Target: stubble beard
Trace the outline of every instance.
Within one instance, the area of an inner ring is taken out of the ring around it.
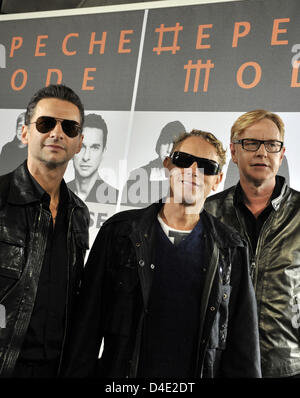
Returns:
[[[42,157],[39,157],[38,160],[42,162],[49,170],[54,170],[62,166],[67,166],[69,160],[65,158],[61,160],[48,160]]]

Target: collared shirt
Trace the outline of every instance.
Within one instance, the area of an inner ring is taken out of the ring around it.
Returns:
[[[20,360],[41,361],[54,359],[59,357],[61,349],[64,333],[68,272],[67,232],[68,228],[67,203],[68,199],[68,193],[66,185],[63,180],[60,189],[60,199],[55,226],[51,218],[48,232],[47,243],[41,271],[40,275],[34,307],[29,325],[20,354]],[[44,209],[50,213],[50,197],[30,174],[33,184],[33,188],[36,192]]]
[[[272,204],[272,200],[278,197],[281,191],[284,182],[276,177],[276,183],[268,205],[260,214],[257,219],[253,214],[247,207],[244,203],[244,193],[239,181],[234,198],[234,205],[239,208],[243,216],[246,227],[246,231],[250,239],[253,253],[255,253],[260,232],[263,225],[269,216],[273,208]]]

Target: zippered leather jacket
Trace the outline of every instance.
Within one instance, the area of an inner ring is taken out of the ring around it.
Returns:
[[[97,375],[101,377],[137,377],[138,371],[143,325],[148,309],[149,299],[155,266],[155,244],[157,216],[161,204],[154,204],[144,209],[130,210],[116,214],[104,223],[95,240],[86,267],[77,312],[78,316],[72,330],[71,344],[67,351],[63,377],[88,377]],[[199,292],[200,308],[198,323],[198,333],[197,362],[195,368],[195,377],[261,377],[256,307],[255,299],[248,266],[248,250],[239,235],[203,211],[200,215],[204,225],[204,242],[205,252],[203,264],[207,264],[206,275],[203,291]],[[96,374],[95,370],[101,342],[104,336],[104,349]]]
[[[272,200],[272,211],[262,227],[255,252],[251,248],[250,239],[247,235],[245,222],[241,213],[234,205],[236,185],[207,199],[205,208],[224,223],[233,227],[249,242],[250,249],[251,271],[257,299],[262,367],[262,377],[282,377],[300,374],[300,335],[299,331],[300,319],[300,223],[300,193],[288,187],[282,177],[276,176],[282,180],[282,188],[278,197]]]
[[[40,200],[36,198],[32,187],[32,183],[25,162],[11,173],[0,177],[0,304],[5,307],[6,317],[6,328],[0,328],[0,377],[7,377],[11,376],[19,354],[30,320],[34,305],[40,274],[45,252],[49,226],[52,221],[50,213],[42,207]],[[84,203],[68,189],[68,220],[69,220],[67,241],[68,247],[68,269],[66,269],[68,279],[67,296],[66,303],[62,303],[66,309],[65,336],[73,298],[78,290],[82,274],[85,253],[88,246],[89,213]]]

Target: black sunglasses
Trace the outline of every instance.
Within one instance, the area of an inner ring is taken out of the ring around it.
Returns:
[[[36,128],[39,132],[43,134],[48,133],[48,132],[53,130],[58,122],[60,122],[63,130],[65,134],[69,137],[73,138],[77,136],[81,132],[81,128],[80,124],[73,120],[70,120],[58,118],[47,116],[39,116],[36,121],[28,124],[36,124]]]
[[[197,162],[197,167],[204,170],[204,174],[207,175],[216,175],[220,172],[220,167],[218,163],[212,160],[204,158],[197,157],[193,155],[184,152],[176,151],[171,156],[172,163],[176,166],[182,168],[188,168],[195,162]]]

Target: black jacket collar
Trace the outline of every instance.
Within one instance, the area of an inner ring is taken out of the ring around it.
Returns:
[[[118,213],[105,222],[106,225],[116,222],[124,222],[121,229],[119,229],[119,233],[123,235],[128,235],[131,230],[141,233],[145,236],[150,236],[154,221],[156,220],[157,215],[163,204],[162,202],[158,203],[155,203],[145,208],[141,209],[128,210],[120,213]],[[228,247],[245,246],[241,238],[234,229],[225,225],[216,219],[215,217],[208,213],[203,209],[201,213],[201,217],[204,227],[204,234],[211,236],[213,240],[217,243],[218,247]]]
[[[34,187],[31,177],[27,168],[27,160],[25,160],[20,166],[11,173],[12,175],[8,196],[8,203],[15,205],[24,205],[42,201],[41,200],[41,192]],[[66,187],[67,191],[67,203],[75,206],[84,207],[83,202],[78,198]],[[66,185],[63,179],[62,184]]]
[[[270,204],[274,209],[276,212],[279,208],[281,203],[285,196],[285,195],[289,190],[284,177],[277,175],[276,176],[276,184],[271,197]],[[236,206],[240,203],[244,203],[242,186],[241,188],[240,182],[239,181],[235,187],[233,199],[234,206]]]

